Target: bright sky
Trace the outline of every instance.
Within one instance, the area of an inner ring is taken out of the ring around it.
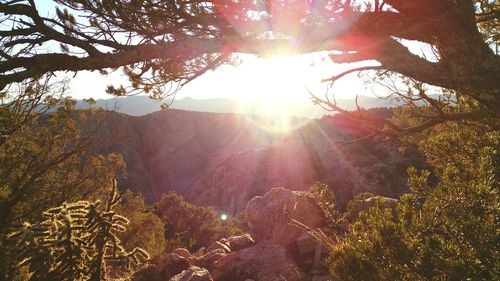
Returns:
[[[237,66],[225,65],[196,79],[179,91],[176,97],[178,99],[189,97],[197,99],[224,98],[239,100],[245,104],[248,100],[262,108],[263,112],[276,110],[276,105],[280,103],[280,108],[287,107],[293,107],[294,103],[310,102],[307,89],[318,95],[323,95],[326,89],[326,84],[320,83],[322,79],[338,74],[350,68],[358,66],[353,64],[345,65],[334,64],[325,53],[313,54],[289,57],[261,58],[249,55],[238,55],[242,63]],[[96,71],[92,72],[82,71],[71,79],[70,94],[73,98],[80,99],[85,98],[104,99],[113,97],[105,93],[106,86],[112,84],[116,86],[127,83],[122,72],[119,70],[105,77]],[[353,98],[357,95],[371,95],[374,90],[365,88],[363,80],[355,74],[351,74],[336,82],[334,91],[337,98]],[[52,1],[36,0],[39,9],[48,16],[55,14],[55,8]],[[416,46],[413,51],[420,52]]]
[[[307,88],[316,93],[323,93],[327,84],[319,82],[324,78],[337,74],[354,65],[337,65],[331,62],[325,54],[316,54],[289,57],[284,56],[266,59],[248,55],[239,55],[242,63],[236,66],[224,65],[214,71],[211,71],[196,79],[179,91],[177,98],[191,97],[199,99],[218,98],[262,100],[288,99],[301,100],[309,98]],[[97,72],[79,72],[71,83],[71,95],[76,98],[85,98],[92,97],[96,99],[111,97],[104,92],[107,85],[112,84],[116,86],[126,81],[121,70],[107,76],[103,76]],[[348,98],[360,94],[367,94],[362,81],[355,73],[339,81],[335,85],[338,98]]]

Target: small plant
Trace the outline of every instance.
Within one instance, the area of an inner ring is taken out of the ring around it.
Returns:
[[[319,182],[318,182],[311,186],[309,191],[316,199],[319,205],[325,212],[328,223],[326,229],[324,229],[327,233],[334,234],[344,233],[346,230],[346,222],[344,217],[337,209],[335,202],[335,198],[334,194],[327,185]]]
[[[30,281],[41,280],[85,280],[94,281],[124,277],[143,263],[149,259],[149,255],[140,247],[128,252],[123,248],[117,234],[126,231],[126,225],[130,222],[126,218],[117,214],[112,210],[119,201],[119,194],[114,180],[105,206],[99,201],[94,202],[82,201],[74,203],[65,203],[58,207],[52,208],[44,212],[42,221],[35,223],[25,222],[21,228],[8,236],[14,241],[19,249],[20,266],[27,266]],[[112,276],[107,276],[106,265],[113,267],[118,267],[123,270],[115,270]]]

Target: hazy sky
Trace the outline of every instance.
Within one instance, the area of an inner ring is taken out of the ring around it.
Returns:
[[[190,97],[199,99],[210,98],[256,99],[268,98],[271,96],[290,99],[304,99],[308,98],[307,88],[317,93],[323,93],[326,85],[319,80],[339,73],[347,68],[347,66],[333,64],[326,55],[317,54],[288,57],[280,57],[265,59],[247,55],[240,55],[242,63],[237,66],[224,65],[214,71],[210,71],[190,83],[179,91],[177,98]],[[104,93],[105,87],[110,84],[117,86],[121,83],[126,82],[121,71],[105,76],[96,72],[79,72],[71,83],[71,95],[76,98],[84,98],[88,97],[99,98],[106,98],[110,96]],[[335,86],[339,97],[351,97],[357,94],[368,94],[361,80],[355,73],[339,81]]]
[[[334,75],[348,68],[348,66],[336,65],[331,62],[325,54],[315,54],[290,57],[283,57],[264,59],[249,55],[238,55],[242,62],[239,66],[223,66],[216,70],[209,72],[195,80],[178,92],[177,98],[190,97],[199,99],[212,98],[255,99],[263,99],[267,100],[284,99],[300,100],[309,98],[306,87],[317,93],[323,93],[326,85],[319,83],[321,79]],[[104,76],[96,72],[80,71],[71,81],[70,95],[77,99],[92,97],[96,99],[111,97],[105,93],[106,86],[112,84],[116,86],[126,82],[121,70],[109,75]],[[340,97],[351,97],[357,94],[370,94],[364,89],[362,81],[355,74],[338,82],[336,94]],[[42,0],[36,0],[37,6],[45,16],[55,15],[55,8],[52,1]],[[68,77],[74,77],[71,72]]]
[[[326,53],[288,57],[279,57],[266,59],[248,55],[238,55],[242,62],[239,66],[224,65],[216,70],[209,72],[193,81],[177,93],[177,98],[191,97],[197,99],[220,98],[228,98],[240,100],[252,99],[261,101],[271,107],[278,102],[286,101],[295,102],[305,100],[309,98],[306,88],[312,90],[315,94],[322,95],[327,87],[320,80],[335,75],[357,65],[341,65],[332,63]],[[77,99],[93,97],[94,99],[111,98],[105,91],[106,86],[111,84],[117,86],[126,82],[121,70],[109,75],[104,76],[96,72],[80,71],[71,81],[70,95]],[[371,88],[366,89],[362,79],[355,74],[351,74],[336,82],[334,90],[336,97],[343,98],[353,97],[357,94],[362,95],[371,95],[375,90]],[[37,0],[37,5],[43,14],[50,16],[55,14],[55,8],[52,1],[42,0]],[[422,53],[421,46],[412,43],[408,44],[415,53]],[[379,90],[376,95],[384,95]],[[375,62],[367,62],[372,65]],[[70,77],[74,76],[70,73]]]

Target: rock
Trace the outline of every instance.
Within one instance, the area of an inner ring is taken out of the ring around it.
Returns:
[[[374,206],[378,203],[381,207],[386,208],[395,208],[399,200],[392,198],[380,196],[375,196],[373,197],[372,197],[365,199],[365,201],[369,207],[373,207]]]
[[[199,257],[205,254],[206,254],[206,250],[205,247],[202,247],[198,249],[193,255],[194,256]]]
[[[395,208],[399,200],[392,198],[380,196],[372,196],[365,199],[361,198],[357,200],[353,200],[353,201],[350,205],[350,209],[348,213],[348,217],[349,221],[355,221],[358,216],[360,212],[369,210],[369,209],[378,205],[383,208],[395,209]]]
[[[301,191],[293,191],[283,188],[274,188],[262,196],[254,197],[247,205],[247,223],[254,238],[257,242],[264,240],[271,240],[286,247],[288,250],[296,247],[295,243],[300,236],[307,231],[303,228],[296,225],[297,222],[313,229],[321,226],[325,223],[326,215],[315,199],[310,193]]]
[[[176,249],[171,253],[174,253],[187,259],[189,260],[193,257],[192,256],[188,249],[182,248],[178,248]]]
[[[263,241],[252,247],[228,254],[216,261],[211,272],[215,280],[220,281],[229,281],[251,279],[261,281],[275,281],[279,280],[296,281],[304,281],[308,280],[307,276],[301,271],[289,255],[284,247],[271,241]]]
[[[343,208],[348,200],[355,194],[367,191],[392,197],[396,197],[408,191],[406,183],[407,179],[406,169],[412,165],[423,168],[428,166],[420,153],[414,148],[406,148],[405,152],[400,151],[401,145],[394,141],[380,142],[377,138],[360,144],[332,149],[332,143],[355,139],[369,134],[365,127],[345,117],[337,115],[324,117],[310,122],[306,125],[294,130],[280,139],[259,147],[241,149],[241,140],[222,149],[225,153],[227,147],[239,147],[218,162],[212,161],[210,167],[204,168],[203,173],[187,191],[185,196],[192,202],[201,206],[210,206],[230,214],[234,215],[244,210],[248,201],[255,196],[261,196],[274,187],[283,186],[296,190],[306,190],[318,180],[334,187],[337,205]],[[368,114],[385,118],[393,114],[383,109],[375,109]],[[268,141],[268,139],[259,134],[259,138]],[[257,120],[257,124],[263,124]]]
[[[292,155],[288,146],[276,145],[254,149],[249,149],[235,153],[210,168],[194,185],[187,193],[187,198],[198,205],[204,206],[209,205],[233,215],[244,210],[248,202],[256,195],[262,195],[275,186],[294,186],[301,190],[306,189],[316,181],[315,171],[311,161],[307,161],[308,153],[304,146],[294,143]]]
[[[217,249],[221,249],[226,253],[230,253],[231,251],[228,245],[222,243],[222,242],[217,241],[213,243],[207,248],[207,252],[210,252]]]
[[[222,238],[217,241],[221,242],[223,244],[228,245],[228,239],[226,238]]]
[[[197,266],[205,268],[211,271],[215,262],[226,255],[226,252],[222,249],[218,248],[208,252],[200,257],[197,257],[193,259],[193,264]]]
[[[296,242],[297,246],[298,252],[301,256],[306,255],[313,254],[316,250],[318,242],[318,239],[316,238],[308,232],[306,232],[298,237]]]
[[[227,238],[228,244],[231,251],[237,251],[251,247],[255,245],[256,244],[252,237],[248,234],[238,236],[234,236]]]
[[[311,232],[306,232],[297,237],[295,252],[293,253],[295,260],[298,264],[305,272],[309,272],[311,270],[327,270],[322,262],[323,258],[329,254],[329,250],[327,245],[314,236]]]
[[[191,266],[190,268],[176,275],[169,280],[171,281],[213,281],[212,277],[207,269],[194,266]]]
[[[166,255],[159,260],[157,264],[157,268],[163,278],[167,280],[186,269],[188,269],[191,265],[190,261],[184,257],[174,253],[171,253]]]

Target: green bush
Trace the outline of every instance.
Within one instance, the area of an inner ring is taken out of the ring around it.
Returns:
[[[409,169],[409,187],[413,193],[402,196],[395,212],[389,209],[374,207],[365,212],[361,212],[352,229],[342,242],[334,246],[328,264],[332,274],[343,280],[500,280],[500,274],[500,207],[498,177],[500,138],[500,132],[488,126],[475,123],[453,123],[438,127],[427,137],[418,141],[421,148],[433,165],[437,183],[430,181],[431,172]]]
[[[219,217],[212,209],[200,207],[187,202],[183,197],[172,191],[162,195],[161,199],[155,206],[156,212],[161,218],[165,224],[166,231],[165,235],[168,243],[187,248],[190,250],[196,250],[200,247],[207,246],[211,243],[221,238],[233,235],[241,234],[243,232],[231,221],[222,221]],[[182,244],[176,244],[180,240]]]

